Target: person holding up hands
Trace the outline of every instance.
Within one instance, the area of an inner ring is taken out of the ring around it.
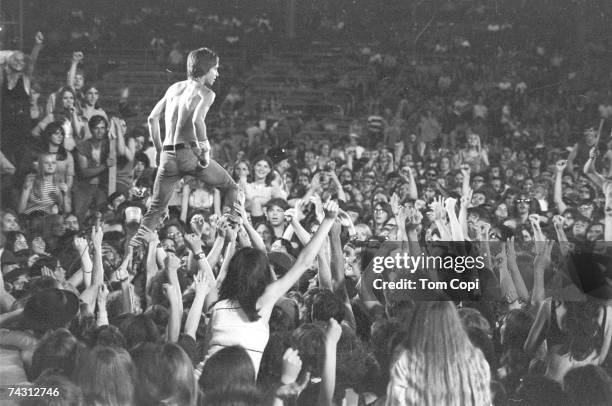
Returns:
[[[31,81],[36,61],[43,46],[44,36],[39,31],[35,36],[34,46],[28,61],[22,51],[0,51],[0,81],[2,85],[1,127],[2,139],[1,150],[11,163],[16,164],[19,157],[25,146],[23,136],[28,133],[31,128],[31,111],[30,107]]]
[[[247,349],[256,371],[258,371],[263,351],[267,343],[269,335],[269,320],[275,303],[291,289],[315,259],[338,214],[339,208],[337,202],[331,201],[324,206],[325,216],[317,231],[298,257],[291,269],[280,279],[274,281],[265,252],[251,248],[243,248],[236,252],[229,264],[225,278],[219,290],[219,300],[211,309],[212,314],[209,330],[209,338],[207,346],[207,358],[226,346],[239,345]]]

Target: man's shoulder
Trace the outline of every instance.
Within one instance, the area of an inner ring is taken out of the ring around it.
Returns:
[[[180,81],[173,84],[167,89],[167,94],[177,94],[182,92],[188,85],[188,80],[183,80],[185,81]]]

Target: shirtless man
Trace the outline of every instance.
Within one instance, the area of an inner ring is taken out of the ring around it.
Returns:
[[[156,104],[148,118],[149,130],[159,158],[159,166],[154,185],[151,206],[144,217],[139,230],[132,240],[132,245],[136,245],[147,230],[155,230],[161,217],[165,212],[175,185],[184,175],[191,175],[201,180],[208,185],[219,189],[225,193],[225,204],[231,208],[236,199],[237,185],[226,171],[215,161],[210,158],[210,146],[206,132],[205,117],[215,98],[215,93],[209,88],[218,76],[219,57],[206,47],[191,51],[187,60],[187,80],[176,83],[170,86],[163,98]],[[162,145],[160,135],[160,125],[159,120],[165,108],[165,137]]]

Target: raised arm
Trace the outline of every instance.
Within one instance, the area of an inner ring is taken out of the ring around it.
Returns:
[[[570,153],[566,162],[569,170],[572,175],[574,172],[574,167],[573,163],[577,155],[578,149],[578,144],[576,143],[572,149]]]
[[[30,55],[30,62],[28,68],[27,74],[30,78],[32,77],[39,54],[43,47],[44,36],[41,32],[37,32],[35,36],[35,42],[34,46]]]
[[[599,156],[599,152],[596,146],[590,149],[589,158],[583,167],[583,171],[586,176],[599,187],[602,187],[603,183],[604,183],[605,179],[602,175],[597,172],[595,168],[595,162],[598,156]]]
[[[83,53],[81,52],[73,52],[72,56],[71,65],[69,70],[67,74],[67,86],[68,86],[74,89],[74,86],[76,75],[78,65],[82,62],[83,58]]]
[[[563,214],[567,208],[567,205],[563,202],[562,195],[562,182],[563,172],[567,165],[567,161],[563,160],[558,160],[555,166],[555,175],[554,194],[553,198],[558,210],[559,214]]]
[[[312,263],[320,249],[336,218],[338,213],[338,203],[331,201],[325,204],[325,218],[310,241],[304,248],[300,254],[292,267],[283,277],[272,283],[267,287],[263,295],[259,300],[260,308],[265,308],[270,311],[278,299],[280,299],[299,279]]]

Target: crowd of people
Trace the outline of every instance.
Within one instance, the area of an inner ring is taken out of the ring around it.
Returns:
[[[24,389],[60,389],[42,396],[7,397],[12,404],[61,405],[547,405],[595,406],[612,404],[612,366],[608,358],[612,328],[611,285],[612,202],[609,75],[594,65],[588,78],[569,64],[563,50],[496,50],[485,61],[476,42],[456,41],[449,51],[436,37],[420,57],[376,49],[356,49],[367,76],[331,75],[341,89],[351,91],[357,104],[347,134],[340,134],[327,116],[284,117],[277,108],[273,120],[255,104],[237,97],[217,101],[220,118],[208,127],[214,158],[226,167],[239,188],[235,202],[199,179],[185,178],[176,186],[163,220],[143,236],[144,246],[129,245],[150,205],[158,162],[146,125],[129,127],[120,112],[111,114],[100,107],[98,89],[81,69],[83,52],[74,52],[66,81],[53,90],[37,88],[35,64],[46,38],[39,32],[29,59],[20,51],[1,52],[2,78],[0,313],[0,382]],[[454,268],[416,269],[410,272],[396,264],[378,269],[376,258],[402,255],[453,258]],[[437,283],[436,289],[393,289],[393,283],[422,277]],[[452,276],[479,286],[472,290],[451,291],[441,288]],[[463,272],[459,258],[481,258],[484,267]],[[234,127],[240,117],[249,125]]]

